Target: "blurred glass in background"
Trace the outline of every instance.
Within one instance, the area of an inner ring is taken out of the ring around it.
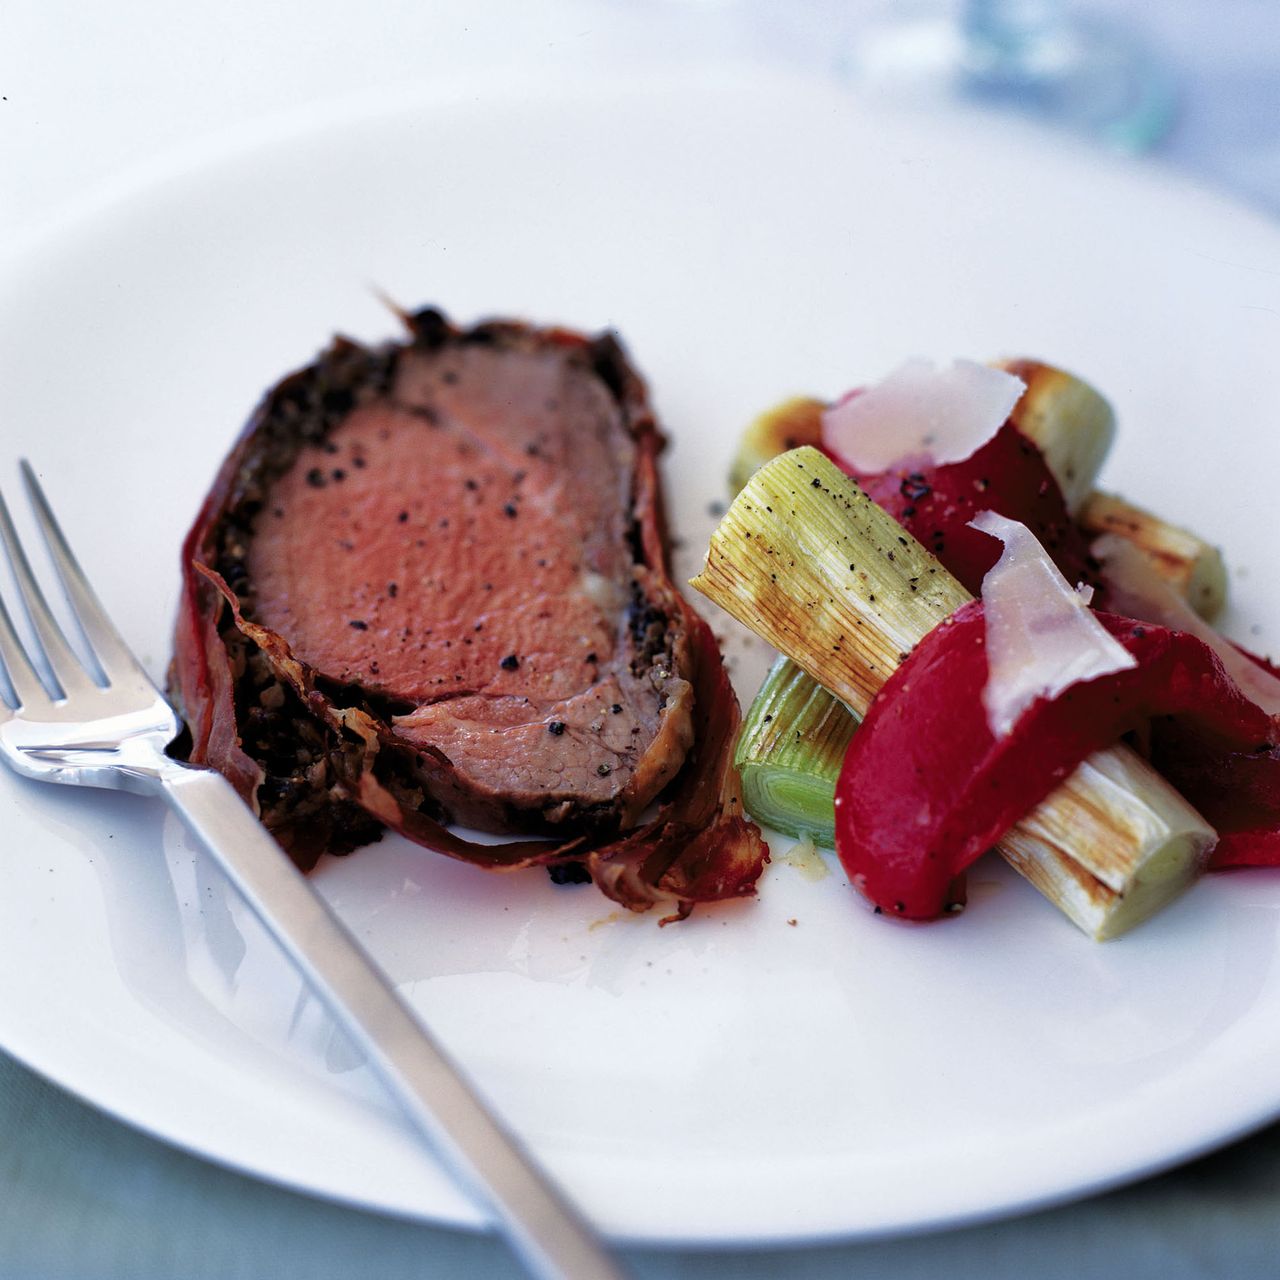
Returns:
[[[1016,111],[1049,124],[1087,135],[1120,151],[1145,151],[1168,131],[1173,119],[1175,95],[1172,73],[1132,33],[1117,25],[1082,15],[1066,0],[962,0],[951,4],[936,2],[929,5],[895,5],[868,22],[852,44],[847,62],[848,74],[867,90],[944,105],[946,99]]]
[[[665,48],[718,53],[835,74],[853,91],[935,111],[980,106],[1011,116],[1051,124],[1117,149],[1151,154],[1280,214],[1280,0],[943,0],[618,0],[636,28],[659,27]]]

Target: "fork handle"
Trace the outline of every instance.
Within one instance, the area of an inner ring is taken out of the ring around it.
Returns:
[[[603,1249],[588,1226],[491,1113],[369,957],[223,777],[210,770],[175,765],[161,779],[167,799],[218,862],[242,897],[301,972],[332,1016],[367,1055],[371,1065],[437,1155],[478,1201],[489,1205],[509,1243],[532,1275],[544,1280],[621,1280],[624,1274]]]

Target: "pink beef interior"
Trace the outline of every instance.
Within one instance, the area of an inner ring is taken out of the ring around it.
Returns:
[[[327,677],[392,698],[406,711],[394,720],[397,736],[450,768],[461,790],[551,812],[557,803],[609,803],[655,764],[645,753],[665,754],[655,776],[674,774],[687,748],[686,732],[660,733],[664,706],[686,686],[659,667],[636,663],[628,621],[634,574],[628,534],[635,449],[615,398],[589,368],[552,345],[525,351],[453,344],[436,351],[409,350],[399,360],[392,394],[357,407],[320,446],[305,446],[290,470],[276,483],[257,523],[248,566],[256,597],[255,620],[281,634],[298,657]]]

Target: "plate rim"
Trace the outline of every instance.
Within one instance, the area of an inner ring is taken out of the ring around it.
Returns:
[[[86,232],[102,218],[116,216],[168,185],[277,148],[294,138],[309,136],[328,123],[348,125],[406,117],[435,104],[457,102],[460,92],[474,99],[478,83],[487,94],[517,97],[535,83],[542,96],[566,101],[605,87],[610,94],[654,92],[655,75],[567,77],[551,86],[538,77],[495,74],[435,81],[429,86],[395,86],[274,112],[260,120],[241,122],[186,145],[172,147],[98,184],[91,191],[66,204],[47,224],[17,235],[0,259],[0,280],[40,264],[67,237]],[[805,1234],[770,1232],[709,1237],[703,1233],[685,1234],[663,1227],[661,1234],[610,1232],[611,1238],[623,1243],[672,1248],[759,1248],[881,1239],[933,1232],[993,1221],[1075,1201],[1155,1174],[1221,1147],[1263,1127],[1280,1115],[1279,1095],[1267,1110],[1200,1141],[1080,1186],[1044,1192],[976,1211],[961,1211],[931,1219],[889,1223],[878,1229],[833,1229]],[[6,1044],[5,1053],[87,1105],[165,1144],[247,1176],[364,1210],[468,1230],[485,1229],[484,1216],[430,1211],[398,1210],[379,1200],[316,1187],[265,1172],[233,1157],[195,1148],[149,1124],[144,1117],[99,1101],[65,1077]],[[1280,226],[1259,210],[1169,170],[1136,169],[1117,163],[1114,169],[1253,220],[1280,244]],[[658,77],[662,85],[696,83],[700,89],[715,91],[764,78],[795,89],[807,86],[801,76],[727,62],[711,77],[705,69],[677,68]],[[1043,139],[1036,131],[1000,126],[988,131],[997,135]],[[1060,154],[1100,159],[1088,148],[1066,145]],[[951,123],[946,132],[968,132],[973,125]]]

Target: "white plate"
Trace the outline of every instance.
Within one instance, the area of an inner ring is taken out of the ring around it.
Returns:
[[[1280,233],[1259,218],[1162,177],[1011,134],[874,117],[833,87],[728,74],[668,83],[493,87],[329,115],[239,149],[223,147],[85,212],[9,259],[0,293],[0,414],[6,455],[31,454],[107,603],[154,672],[164,669],[182,534],[221,456],[262,389],[341,329],[374,340],[394,329],[370,286],[411,304],[437,302],[464,321],[494,312],[620,330],[651,380],[674,441],[667,468],[685,566],[694,565],[737,427],[760,406],[799,389],[832,394],[910,355],[1034,353],[1082,371],[1114,397],[1123,425],[1107,483],[1220,540],[1239,571],[1231,629],[1260,648],[1280,637],[1271,487],[1280,469],[1276,352]],[[1280,1113],[1280,875],[1214,877],[1130,939],[1092,945],[1000,865],[982,867],[968,913],[933,927],[901,927],[868,914],[837,869],[816,881],[778,857],[755,903],[705,911],[675,928],[618,913],[589,889],[555,889],[541,872],[492,877],[391,839],[322,869],[316,881],[511,1123],[606,1231],[620,1238],[682,1242],[778,1242],[891,1233],[1007,1212],[1101,1188],[1223,1141]],[[206,1157],[319,1194],[439,1222],[478,1222],[184,835],[158,808],[127,797],[55,792],[0,776],[0,1045],[105,1109]],[[734,659],[748,695],[764,656],[743,650]]]

